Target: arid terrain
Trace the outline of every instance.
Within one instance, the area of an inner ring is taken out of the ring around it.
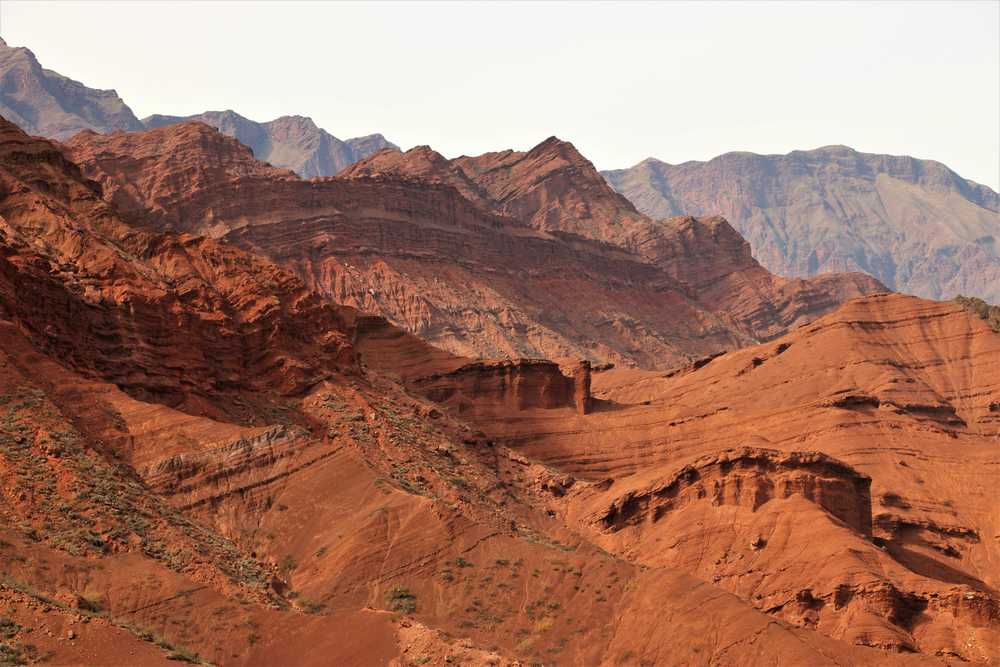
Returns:
[[[387,665],[391,666],[1000,665],[1000,313],[978,299],[934,301],[899,293],[863,272],[781,278],[753,258],[757,249],[711,207],[650,217],[615,191],[572,143],[552,137],[529,149],[447,159],[429,147],[351,146],[302,121],[283,162],[258,154],[241,132],[278,132],[273,124],[223,125],[217,117],[156,124],[97,122],[90,97],[73,112],[89,123],[63,133],[66,106],[43,125],[21,114],[0,123],[0,665]],[[335,176],[312,170],[342,144],[353,150]]]

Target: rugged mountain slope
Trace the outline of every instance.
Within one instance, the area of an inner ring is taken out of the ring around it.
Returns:
[[[131,135],[79,135],[66,146],[90,176],[104,183],[105,196],[145,225],[212,235],[268,256],[299,274],[311,287],[339,302],[382,315],[432,343],[464,356],[583,357],[594,361],[660,367],[772,336],[830,309],[844,299],[882,287],[862,276],[839,276],[810,281],[776,279],[753,262],[746,244],[720,220],[680,219],[654,226],[608,188],[589,164],[585,176],[598,185],[593,206],[608,229],[629,228],[622,238],[638,238],[638,230],[651,234],[657,254],[635,251],[611,232],[590,239],[559,228],[535,227],[539,218],[526,206],[512,210],[461,169],[425,147],[404,153],[384,151],[332,179],[297,181],[254,162],[236,143],[222,141],[203,125],[187,124]],[[587,186],[576,188],[568,175],[540,172],[536,192],[563,184],[572,197],[587,201]],[[618,203],[634,225],[599,207],[605,196]],[[544,144],[569,151],[560,141]]]
[[[506,356],[586,357],[617,362],[683,358],[738,344],[742,337],[704,308],[693,302],[669,276],[619,249],[583,239],[546,234],[477,207],[449,187],[392,178],[362,178],[301,181],[254,161],[243,146],[201,124],[186,124],[133,135],[80,135],[68,143],[71,153],[86,165],[87,173],[103,181],[105,196],[148,227],[204,233],[262,252],[297,272],[308,284],[335,300],[386,316],[429,341],[457,353],[481,357]]]
[[[831,314],[780,339],[664,374],[613,370],[593,375],[595,407],[587,416],[532,410],[520,414],[482,412],[468,418],[489,435],[553,469],[549,508],[614,554],[650,566],[671,565],[711,581],[769,614],[848,642],[993,664],[1000,650],[1000,532],[993,496],[1000,472],[1000,334],[958,305],[882,294],[852,301]]]
[[[427,158],[427,148],[414,149],[402,155],[384,151],[351,167],[343,176],[389,173],[449,183],[472,200],[490,205],[496,212],[520,219],[543,231],[574,234],[616,245],[654,265],[685,286],[688,295],[728,322],[750,340],[769,338],[855,295],[883,288],[875,282],[858,275],[825,276],[809,281],[790,281],[771,275],[752,258],[749,247],[722,218],[695,219],[686,216],[656,222],[638,213],[627,200],[610,189],[593,166],[570,143],[551,137],[526,153],[509,151],[459,158],[451,162]]]
[[[10,47],[0,38],[0,115],[14,122],[29,133],[61,139],[66,138],[83,129],[89,129],[104,132],[120,129],[130,131],[142,129],[143,125],[113,90],[96,90],[42,67],[32,52],[24,47]]]
[[[292,170],[304,178],[331,176],[358,161],[381,150],[399,148],[379,134],[375,134],[342,141],[316,125],[310,118],[299,116],[284,116],[268,122],[261,123],[250,120],[228,109],[185,117],[154,115],[142,120],[146,128],[156,128],[192,121],[204,122],[235,138],[251,149],[257,158],[281,168]]]
[[[133,228],[50,142],[29,137],[4,121],[0,129],[0,467],[5,501],[0,509],[0,593],[4,603],[2,651],[64,664],[162,664],[169,659],[229,664],[646,664],[666,661],[756,663],[786,660],[801,664],[922,664],[926,656],[900,656],[862,647],[775,619],[713,585],[673,567],[646,567],[598,548],[546,510],[544,501],[559,477],[446,413],[582,415],[588,377],[585,364],[569,380],[553,363],[529,361],[472,364],[434,349],[383,321],[326,302],[285,271],[260,258],[206,239]]]
[[[840,145],[809,151],[796,151],[787,155],[725,154],[707,162],[688,162],[674,166],[651,158],[629,169],[603,172],[609,183],[645,213],[656,218],[677,215],[723,215],[750,243],[756,258],[771,271],[784,276],[809,276],[832,271],[861,271],[874,276],[890,288],[931,298],[951,298],[960,293],[1000,301],[1000,197],[988,187],[963,179],[939,162],[911,158],[860,153]]]

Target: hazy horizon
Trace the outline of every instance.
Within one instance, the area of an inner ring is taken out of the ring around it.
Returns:
[[[426,143],[449,157],[509,148],[527,149],[552,134],[572,142],[600,169],[623,169],[651,157],[675,164],[735,151],[773,154],[842,144],[866,153],[905,155],[940,161],[966,178],[1000,189],[1000,2],[934,3],[864,3],[462,4],[232,3],[148,2],[52,3],[5,0],[0,7],[0,35],[11,45],[31,48],[43,66],[95,88],[114,88],[140,118],[151,114],[186,115],[227,108],[259,122],[290,114],[307,116],[341,139],[379,132],[405,149]]]

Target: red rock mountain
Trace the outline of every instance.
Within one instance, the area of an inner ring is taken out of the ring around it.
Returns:
[[[558,411],[484,411],[469,419],[476,427],[527,457],[558,470],[563,481],[549,496],[548,509],[613,554],[652,567],[675,566],[710,581],[770,615],[850,643],[938,656],[943,660],[993,664],[1000,650],[1000,532],[992,497],[999,477],[997,443],[1000,427],[1000,333],[956,304],[930,302],[898,295],[877,295],[849,302],[840,309],[781,338],[665,374],[614,369],[593,375],[594,411],[586,417]]]
[[[960,293],[1000,302],[1000,196],[989,188],[962,178],[940,163],[908,157],[860,153],[844,146],[831,146],[809,151],[797,151],[784,155],[758,155],[750,153],[728,153],[707,162],[686,162],[675,166],[651,158],[629,169],[603,172],[604,177],[643,212],[655,218],[683,215],[724,215],[749,242],[761,264],[778,275],[806,277],[833,271],[863,271],[893,289],[931,298],[952,298]]]
[[[335,305],[279,266],[224,242],[148,226],[176,214],[164,190],[157,195],[163,210],[147,219],[117,207],[144,189],[121,187],[109,198],[53,145],[0,121],[0,489],[0,586],[3,657],[67,664],[313,664],[628,665],[680,663],[915,664],[996,659],[996,517],[990,512],[1000,335],[965,309],[894,296],[868,297],[783,338],[669,374],[570,368],[539,360],[473,362],[442,352],[383,320]],[[341,205],[372,211],[365,188],[377,188],[385,209],[403,217],[444,201],[467,230],[512,224],[502,217],[467,218],[458,191],[373,178],[314,183],[313,209],[323,214],[327,188],[347,187]],[[283,192],[262,185],[302,183],[283,172],[260,167],[234,179],[244,199],[290,205]],[[239,229],[226,200],[214,200],[219,228]],[[202,204],[182,196],[175,206],[182,213]],[[157,156],[128,158],[159,169]],[[200,142],[203,126],[183,126]],[[223,159],[204,168],[228,171]]]
[[[148,128],[157,128],[185,122],[199,121],[215,127],[228,136],[232,136],[251,149],[257,158],[281,168],[290,169],[304,178],[331,176],[352,164],[380,150],[398,148],[379,133],[342,141],[316,125],[312,119],[301,116],[284,116],[268,122],[261,123],[250,120],[228,109],[220,112],[209,112],[187,117],[155,115],[143,119],[142,123]]]
[[[680,218],[657,224],[643,216],[604,183],[595,169],[567,143],[551,138],[526,154],[508,153],[449,161],[424,146],[404,153],[384,150],[332,179],[298,181],[257,162],[236,142],[227,143],[205,125],[186,124],[136,134],[78,135],[66,147],[89,176],[103,183],[106,198],[144,225],[208,235],[265,255],[296,272],[312,288],[338,302],[382,315],[437,346],[468,357],[582,357],[590,360],[660,368],[774,336],[830,310],[845,299],[884,288],[862,275],[831,276],[810,280],[790,280],[773,277],[752,260],[748,245],[722,220]]]
[[[142,129],[143,125],[114,91],[93,89],[53,71],[43,68],[31,51],[23,47],[10,47],[0,38],[0,115],[16,123],[29,133],[64,139],[84,129],[106,132],[118,129],[133,131]]]

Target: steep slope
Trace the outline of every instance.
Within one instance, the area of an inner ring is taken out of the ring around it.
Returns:
[[[3,126],[5,171],[0,175],[5,196],[0,212],[5,249],[0,276],[5,288],[0,303],[0,312],[19,312],[19,323],[40,348],[72,361],[76,368],[89,368],[140,396],[152,396],[181,405],[218,391],[220,386],[255,394],[260,385],[280,380],[288,391],[299,391],[333,367],[349,368],[353,363],[342,323],[345,315],[308,292],[292,275],[267,262],[203,238],[140,232],[127,226],[53,144],[29,139],[6,121]],[[228,369],[225,359],[238,360]]]
[[[569,143],[550,137],[527,152],[506,151],[456,159],[455,164],[486,191],[502,210],[541,229],[565,231],[618,243],[635,251],[635,227],[643,228],[649,222],[623,197],[607,187],[594,167]]]
[[[449,160],[428,146],[417,146],[405,152],[389,150],[378,152],[342,171],[339,176],[345,178],[368,178],[382,176],[389,176],[400,179],[414,180],[431,184],[450,186],[459,192],[463,197],[484,210],[494,211],[502,215],[490,194],[471,179],[456,161]]]
[[[0,38],[0,115],[14,122],[29,133],[60,139],[66,138],[84,129],[106,132],[119,129],[133,131],[142,129],[143,125],[113,90],[96,90],[42,67],[32,52],[24,47],[10,47]]]
[[[331,176],[358,161],[381,150],[398,148],[379,133],[343,141],[317,126],[310,118],[299,116],[284,116],[268,122],[261,123],[250,120],[232,111],[212,111],[186,117],[155,115],[143,119],[142,124],[151,129],[194,121],[203,122],[236,139],[250,148],[258,159],[295,172],[304,178]]]
[[[594,410],[586,416],[529,411],[518,415],[482,412],[469,419],[491,437],[553,468],[549,510],[575,524],[610,552],[646,566],[670,565],[711,581],[771,615],[847,642],[993,664],[1000,645],[1000,526],[992,497],[1000,474],[1000,333],[958,305],[880,294],[849,302],[833,313],[772,342],[730,353],[664,374],[613,370],[593,375]]]
[[[350,172],[350,177],[306,182],[289,178],[253,161],[238,145],[201,124],[186,124],[130,135],[79,135],[66,145],[90,176],[103,182],[105,196],[148,226],[207,234],[262,253],[297,272],[311,287],[333,299],[384,316],[430,342],[458,354],[480,357],[582,357],[599,361],[657,366],[741,344],[751,338],[692,299],[681,285],[659,268],[617,247],[565,234],[543,232],[479,206],[445,183],[428,177],[411,178]],[[444,159],[416,149],[406,154],[425,155],[431,165]],[[212,165],[234,165],[217,171]]]
[[[506,152],[459,158],[455,162],[498,203],[500,210],[526,219],[537,228],[570,232],[612,243],[642,256],[680,281],[694,298],[717,315],[730,321],[750,340],[767,339],[831,309],[849,297],[883,289],[877,282],[855,274],[823,276],[809,281],[790,281],[770,274],[752,258],[749,245],[720,217],[701,219],[682,217],[656,222],[638,213],[626,199],[612,190],[590,163],[570,144],[551,137],[526,153]]]
[[[639,214],[625,199],[611,190],[590,163],[570,144],[551,137],[526,153],[507,151],[448,161],[424,146],[402,154],[384,150],[341,173],[344,178],[383,174],[449,185],[477,204],[551,234],[574,234],[617,246],[677,280],[690,298],[726,323],[741,341],[769,339],[836,306],[847,298],[884,289],[879,283],[859,274],[822,276],[806,281],[779,278],[769,273],[751,257],[749,245],[721,218],[697,219],[687,217],[655,222]]]
[[[988,187],[963,179],[939,162],[911,158],[861,153],[840,145],[808,151],[796,151],[786,155],[725,154],[707,162],[688,162],[675,166],[651,158],[629,169],[603,172],[609,183],[645,213],[653,217],[723,215],[750,243],[759,262],[778,275],[804,277],[832,271],[861,271],[873,276],[891,288],[930,298],[951,298],[960,293],[1000,301],[1000,197]]]
[[[571,382],[552,363],[532,361],[473,364],[443,353],[380,320],[325,302],[290,274],[262,259],[208,239],[133,228],[53,145],[0,121],[0,474],[5,500],[0,511],[0,594],[5,604],[1,650],[35,658],[26,641],[53,663],[162,664],[164,660],[229,664],[516,665],[524,662],[615,665],[673,660],[748,663],[788,660],[801,664],[927,664],[922,656],[895,656],[828,637],[767,616],[732,594],[672,567],[645,567],[607,553],[544,510],[536,483],[550,478],[544,468],[497,444],[419,394],[432,394],[455,412],[580,415],[588,376],[582,369]],[[404,375],[409,392],[390,375]]]

